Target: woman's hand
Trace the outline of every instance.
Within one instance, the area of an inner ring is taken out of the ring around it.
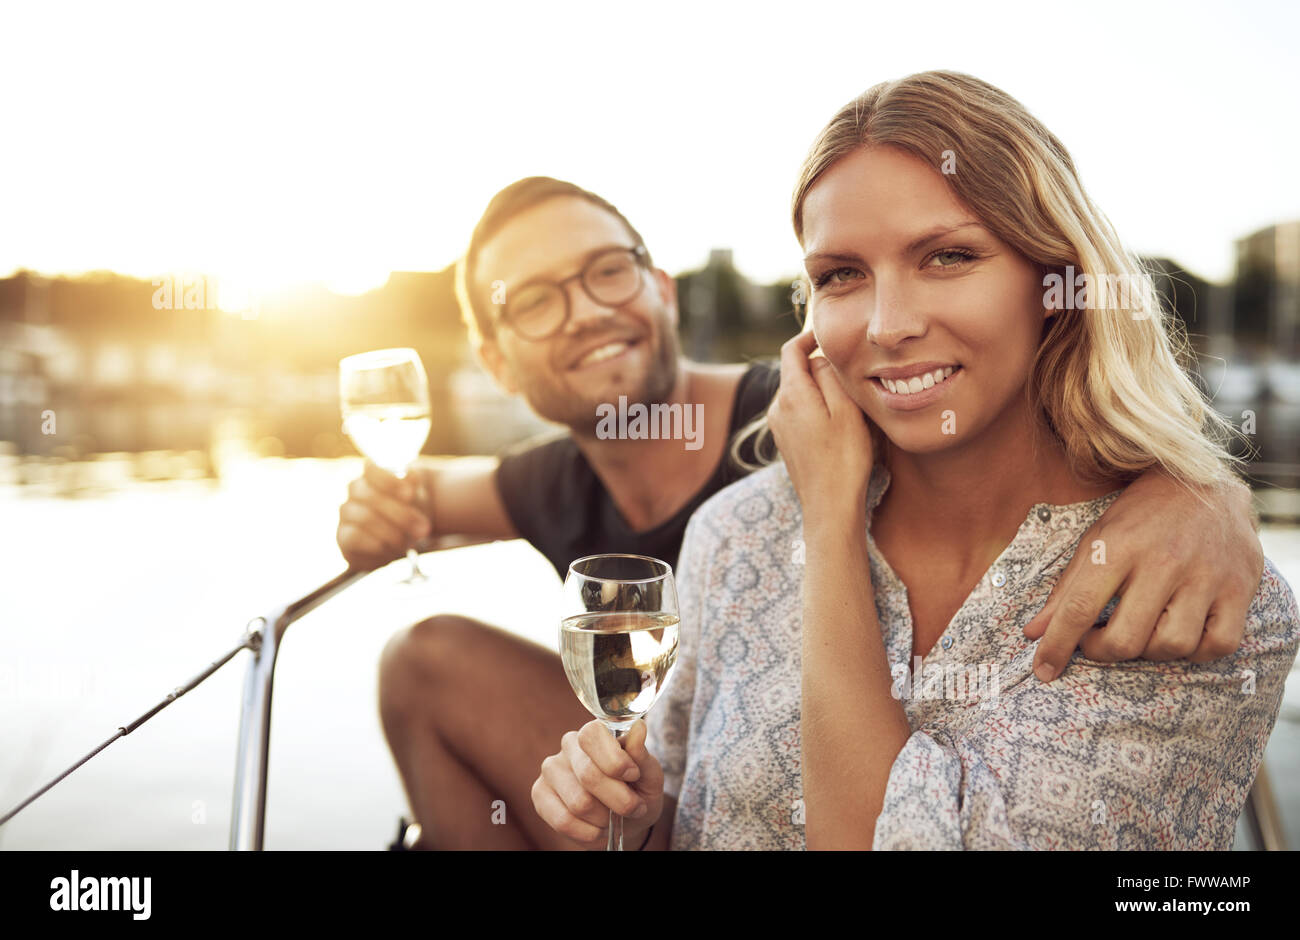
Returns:
[[[831,364],[823,356],[808,358],[817,345],[811,330],[792,338],[782,346],[780,387],[768,411],[768,422],[802,506],[804,518],[841,515],[846,508],[863,510],[874,457],[868,422],[860,407],[846,394]]]
[[[626,845],[639,846],[648,828],[658,820],[662,812],[664,777],[660,763],[646,748],[646,725],[639,719],[619,742],[600,720],[593,720],[577,731],[568,732],[562,738],[560,752],[545,759],[530,793],[539,816],[554,830],[587,850],[606,847],[610,810],[624,817],[624,840]]]

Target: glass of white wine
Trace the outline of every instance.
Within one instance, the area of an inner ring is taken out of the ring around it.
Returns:
[[[569,682],[583,705],[619,738],[650,709],[664,687],[676,662],[679,632],[678,600],[671,566],[659,559],[629,554],[604,554],[584,557],[572,562],[565,580],[560,642],[561,659]],[[608,850],[622,851],[623,818],[610,811]]]
[[[419,453],[431,431],[431,413],[427,375],[417,352],[408,347],[372,351],[349,356],[340,361],[340,399],[344,430],[364,456],[381,468],[403,479]],[[409,584],[427,580],[418,567],[418,552],[412,546],[407,553],[411,568],[410,573],[402,582]]]

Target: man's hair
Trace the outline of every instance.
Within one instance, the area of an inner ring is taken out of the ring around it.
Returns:
[[[501,231],[509,222],[520,214],[548,200],[560,197],[582,198],[615,216],[623,225],[638,247],[646,248],[642,237],[617,208],[605,199],[574,184],[548,177],[522,178],[501,190],[492,198],[474,229],[466,252],[456,266],[456,292],[462,315],[474,346],[494,337],[495,331],[491,308],[477,293],[475,281],[477,257],[484,243]],[[649,266],[652,262],[647,249],[644,262]]]

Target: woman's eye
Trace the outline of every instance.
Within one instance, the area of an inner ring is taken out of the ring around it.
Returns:
[[[824,272],[815,279],[815,288],[821,288],[827,286],[837,286],[861,276],[860,272],[853,268],[845,267]]]
[[[955,250],[945,250],[938,252],[931,256],[931,261],[942,259],[949,259],[945,262],[942,262],[936,266],[942,268],[952,268],[961,266],[961,265],[974,259],[975,255],[971,252],[961,249]]]

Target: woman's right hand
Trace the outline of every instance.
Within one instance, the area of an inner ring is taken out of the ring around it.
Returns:
[[[649,827],[657,821],[662,812],[664,778],[660,762],[646,750],[646,725],[639,719],[619,742],[600,720],[593,720],[578,730],[563,735],[560,752],[546,758],[530,793],[539,816],[554,830],[587,850],[606,847],[610,812],[624,816],[624,844],[632,849],[640,846]]]
[[[420,505],[421,487],[417,486],[423,471],[416,465],[402,480],[366,460],[363,474],[349,485],[347,501],[340,506],[337,543],[350,568],[365,570],[377,568],[402,556],[421,539],[430,534],[431,525]]]

